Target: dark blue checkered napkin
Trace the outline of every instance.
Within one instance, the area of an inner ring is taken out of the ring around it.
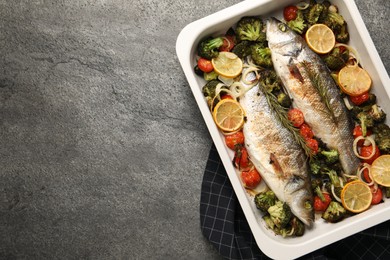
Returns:
[[[215,247],[225,259],[269,259],[266,255],[261,252],[256,243],[226,173],[214,144],[211,149],[205,171],[202,185],[200,211],[201,227],[203,234]],[[303,259],[390,259],[390,221],[388,221],[313,252],[300,258]]]

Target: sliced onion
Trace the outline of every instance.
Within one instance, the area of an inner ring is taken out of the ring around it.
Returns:
[[[370,136],[362,137],[364,136],[360,136],[356,138],[355,137],[353,144],[353,149],[354,153],[358,158],[366,160],[367,159],[369,159],[373,157],[375,153],[376,147],[376,145],[374,139]],[[370,142],[371,143],[373,148],[371,154],[367,157],[361,156],[358,152],[358,147],[357,143],[361,140],[366,140]]]
[[[297,3],[296,7],[298,8],[296,9],[303,10],[307,9],[310,5],[308,2],[302,1],[298,3]]]
[[[375,183],[372,177],[371,172],[371,166],[369,164],[365,163],[364,163],[362,168],[358,170],[357,177],[358,175],[359,180],[360,180],[365,183],[369,186],[371,186]],[[368,174],[371,180],[370,184],[369,182],[368,184],[362,175],[365,169],[367,169],[368,170]]]
[[[344,97],[343,100],[348,110],[352,110],[353,107],[350,102],[348,97]]]
[[[257,67],[248,67],[248,69],[244,70],[246,71],[242,73],[242,82],[245,84],[253,86],[254,85],[257,83],[259,77],[258,72],[259,68]],[[247,80],[249,72],[250,73],[255,73],[255,77],[254,80]]]
[[[331,184],[331,190],[332,194],[337,201],[341,203],[342,202],[340,198],[336,195],[334,190],[334,186],[335,185]]]
[[[234,79],[221,76],[220,74],[218,77],[219,80],[227,86],[231,86],[234,82]]]
[[[222,37],[222,39],[225,39],[228,44],[227,48],[230,49],[231,44],[228,38],[226,37]]]
[[[351,56],[356,60],[356,64],[353,64],[357,66],[359,63],[360,65],[360,57],[357,51],[352,47],[346,44],[340,43],[336,43],[334,47],[337,47],[342,46],[348,49],[350,53],[350,57]]]

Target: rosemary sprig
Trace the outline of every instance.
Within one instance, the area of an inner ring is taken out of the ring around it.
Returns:
[[[293,136],[296,141],[303,149],[306,155],[310,158],[313,156],[312,150],[308,147],[306,142],[302,136],[300,134],[298,129],[292,125],[291,121],[288,118],[288,109],[284,107],[277,101],[277,97],[271,92],[268,92],[266,86],[262,83],[259,84],[260,89],[265,96],[269,105],[275,113],[276,117],[285,128],[291,132]]]
[[[319,74],[319,73],[314,72],[308,61],[303,61],[302,64],[310,80],[320,96],[322,101],[325,105],[327,109],[328,110],[324,112],[326,112],[334,119],[335,119],[335,115],[333,110],[330,104],[330,99],[327,88],[326,87],[324,83]]]

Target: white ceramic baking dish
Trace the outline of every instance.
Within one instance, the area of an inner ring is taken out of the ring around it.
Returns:
[[[221,35],[237,22],[242,16],[259,15],[264,17],[275,16],[281,19],[282,8],[288,4],[299,2],[292,0],[247,0],[189,24],[182,30],[177,39],[176,47],[177,55],[188,82],[211,135],[248,222],[259,247],[269,257],[277,259],[290,259],[299,257],[324,246],[390,219],[390,199],[364,212],[334,224],[326,223],[317,216],[314,227],[306,232],[303,237],[285,238],[275,235],[265,227],[259,212],[255,207],[253,199],[242,186],[238,173],[231,163],[233,156],[232,151],[225,146],[224,139],[214,123],[213,119],[201,90],[205,82],[202,78],[196,75],[193,69],[196,63],[196,47],[200,40],[209,35]],[[341,0],[336,3],[340,12],[348,23],[351,38],[349,44],[356,48],[361,58],[361,64],[369,73],[373,81],[373,92],[378,96],[378,102],[385,111],[390,115],[390,82],[389,77],[377,52],[354,1],[348,0]]]

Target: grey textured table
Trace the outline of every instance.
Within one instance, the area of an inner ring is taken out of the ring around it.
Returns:
[[[50,1],[42,0],[0,0],[0,259],[34,258],[39,259],[219,259],[218,254],[202,236],[199,225],[199,203],[201,182],[209,150],[212,142],[177,59],[175,51],[176,36],[186,24],[238,2],[234,0],[221,1],[133,0],[73,0]],[[390,67],[388,40],[390,1],[378,0],[357,0],[357,4],[388,71]]]

